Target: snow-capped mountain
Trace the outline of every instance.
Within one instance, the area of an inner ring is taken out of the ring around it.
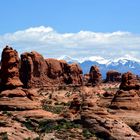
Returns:
[[[116,70],[122,73],[129,71],[131,71],[136,74],[139,75],[140,75],[140,60],[135,58],[133,58],[129,56],[127,56],[111,60],[112,59],[108,59],[108,60],[99,56],[95,56],[91,57],[81,58],[80,59],[72,58],[67,56],[63,57],[65,56],[62,57],[58,59],[62,59],[65,60],[69,63],[73,63],[74,62],[79,63],[79,64],[81,67],[83,71],[83,73],[88,73],[90,69],[90,68],[92,65],[96,65],[100,67],[101,72],[103,76],[104,79],[106,76],[106,72],[109,70]]]
[[[64,60],[68,62],[69,63],[79,63],[79,60],[77,59],[75,59],[69,56],[64,55],[60,57],[59,56],[58,60]]]

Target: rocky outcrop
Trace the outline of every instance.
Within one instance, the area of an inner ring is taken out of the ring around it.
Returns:
[[[105,109],[97,107],[93,107],[95,108],[91,110],[90,109],[83,111],[81,117],[81,122],[82,122],[84,127],[87,128],[93,133],[100,138],[106,140],[124,140],[135,139],[139,139],[140,137],[136,132],[135,132],[126,124],[120,119],[109,114]]]
[[[1,92],[0,97],[0,110],[3,111],[1,110],[7,111],[12,110],[12,111],[29,110],[37,109],[41,108],[41,104],[37,101],[37,97],[38,97],[37,93],[33,91],[32,93],[29,89],[28,91],[26,90],[20,89],[16,88],[18,89],[6,90]]]
[[[56,59],[48,58],[50,59],[46,59],[46,63],[48,67],[48,71],[47,74],[49,78],[54,82],[52,83],[56,85],[67,84],[71,84],[72,81],[71,80],[69,75],[70,73],[70,66],[65,62],[67,61],[60,61]]]
[[[138,95],[140,91],[134,90],[125,91],[121,90],[118,90],[114,96],[114,98],[113,98],[111,103],[110,108],[114,109],[118,109],[131,110],[140,110],[140,99],[139,95]]]
[[[135,75],[130,72],[126,72],[128,73],[124,73],[122,76],[122,81],[120,87],[120,89],[125,90],[129,90],[133,89],[138,90],[140,89],[140,84],[136,76],[137,75]]]
[[[45,60],[48,68],[48,70],[47,74],[49,78],[54,79],[61,78],[63,74],[62,64],[59,60],[50,58]],[[68,67],[68,65],[65,66]]]
[[[140,110],[140,98],[139,94],[140,92],[139,88],[140,90],[140,85],[139,81],[138,81],[136,76],[130,72],[129,72],[122,74],[122,81],[119,88],[121,89],[119,90],[118,90],[114,96],[114,98],[112,100],[110,107],[113,108],[119,109],[132,110]]]
[[[106,75],[106,80],[104,81],[109,82],[121,82],[121,73],[118,73],[120,72],[113,70],[111,70],[107,72]]]
[[[89,73],[87,73],[83,75],[83,85],[87,86],[91,86],[90,80],[89,82],[90,77]]]
[[[12,116],[12,113],[9,113],[9,116],[6,115],[6,113],[4,114],[0,114],[0,121],[1,125],[0,130],[0,139],[3,140],[18,140],[29,139],[30,136],[32,139],[36,139],[36,138],[40,136],[34,132],[33,131],[28,129],[26,126],[27,125],[22,124],[18,121],[17,120],[16,122],[17,118]],[[11,118],[10,116],[11,114]]]
[[[96,66],[91,66],[89,74],[89,83],[92,83],[93,86],[100,84],[102,80],[102,76],[98,67]]]
[[[130,72],[129,72],[122,74],[122,81],[120,87],[120,88],[116,93],[113,98],[109,107],[114,111],[111,111],[115,116],[120,118],[121,119],[134,130],[138,134],[140,134],[140,126],[139,128],[140,115],[139,110],[140,112],[140,95],[139,97],[140,91],[139,86],[139,82],[136,76]],[[140,139],[140,136],[137,138]]]
[[[70,84],[77,85],[81,85],[82,83],[82,71],[80,67],[76,64],[70,64],[70,65],[64,61],[50,58],[45,60],[39,53],[35,52],[27,53],[28,52],[21,54],[21,65],[20,74],[20,78],[23,83],[25,87],[35,87],[48,86],[52,86],[52,85],[56,86],[64,84],[65,85]]]
[[[80,67],[76,64],[70,64],[66,63],[66,61],[54,59],[46,59],[46,63],[48,67],[48,74],[47,72],[48,77],[54,81],[53,83],[62,84],[69,84],[78,85],[82,85],[82,71]]]
[[[21,65],[20,74],[20,78],[23,83],[25,87],[33,87],[42,86],[40,85],[44,86],[49,84],[48,80],[47,71],[48,73],[48,68],[44,59],[43,56],[38,53],[34,51],[30,53],[27,52],[22,54],[21,55]]]
[[[83,74],[82,70],[78,64],[75,63],[73,64],[68,65],[70,66],[70,77],[72,80],[72,84],[75,85],[82,85],[82,81],[83,83],[82,78],[82,72]]]
[[[129,127],[130,126],[126,124],[124,120],[121,120],[118,116],[114,116],[117,115],[112,112],[115,110],[105,108],[100,106],[98,100],[91,104],[92,103],[88,104],[91,97],[84,97],[87,99],[82,100],[81,111],[80,110],[81,118],[81,122],[84,128],[88,128],[89,131],[93,133],[98,137],[105,140],[122,140],[135,139],[139,139],[140,137],[136,132]],[[92,101],[93,99],[93,98],[91,99]]]
[[[12,49],[11,47],[6,46],[3,50],[2,54],[1,63],[1,86],[3,90],[3,88],[6,89],[4,88],[8,89],[19,87],[23,85],[19,78],[19,59],[17,51]]]

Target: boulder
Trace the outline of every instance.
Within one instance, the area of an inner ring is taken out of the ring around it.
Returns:
[[[89,83],[92,83],[93,86],[100,84],[102,80],[102,76],[98,67],[96,66],[91,66],[89,74]]]
[[[3,50],[1,60],[1,84],[2,88],[6,88],[9,89],[19,87],[23,85],[19,78],[19,63],[20,63],[17,51],[15,50],[13,50],[13,48],[6,46]]]
[[[122,81],[120,87],[120,89],[128,91],[127,90],[135,89],[138,90],[140,89],[140,84],[139,80],[138,80],[136,75],[135,75],[130,72],[126,72],[128,73],[124,73],[122,76]]]
[[[106,80],[104,81],[109,82],[121,82],[121,73],[118,73],[120,72],[113,70],[111,70],[107,72],[106,75]]]

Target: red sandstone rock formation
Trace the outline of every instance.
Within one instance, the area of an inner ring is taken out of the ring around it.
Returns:
[[[58,84],[72,84],[79,85],[77,84],[81,85],[82,83],[82,71],[80,67],[76,64],[70,64],[70,66],[67,62],[66,64],[66,61],[60,60],[61,61],[54,59],[46,59],[46,61],[48,68],[48,77],[54,80],[55,80],[54,83],[56,82]]]
[[[119,109],[132,110],[132,109],[135,110],[140,110],[140,99],[139,95],[140,91],[139,88],[140,90],[140,84],[136,76],[137,75],[132,74],[131,72],[127,72],[122,75],[122,81],[120,86],[120,90],[118,90],[114,96],[114,98],[112,100],[110,107],[113,108]]]
[[[82,83],[82,71],[80,67],[76,64],[72,64],[70,65],[64,61],[61,60],[61,61],[54,59],[47,59],[45,60],[39,53],[35,52],[30,52],[32,53],[23,53],[21,56],[21,62],[20,77],[25,87],[32,87],[47,86],[67,84],[81,85]]]
[[[118,73],[120,72],[113,70],[111,70],[107,72],[106,75],[106,82],[120,82],[121,80],[121,73]]]
[[[127,91],[120,90],[118,91],[117,92],[112,100],[110,107],[110,108],[117,109],[132,110],[140,110],[140,97],[138,95],[139,91],[135,90],[131,90]]]
[[[23,83],[25,87],[33,87],[31,86],[35,87],[48,84],[48,78],[47,76],[48,68],[44,59],[43,56],[42,56],[38,53],[34,51],[30,53],[27,52],[22,54],[21,57],[21,63],[20,76],[21,80]]]
[[[84,74],[83,79],[83,85],[88,85],[89,79],[89,74],[87,73],[88,74]]]
[[[90,108],[86,109],[85,108],[81,114],[81,121],[83,124],[84,128],[87,128],[92,132],[96,134],[96,136],[100,137],[101,139],[108,140],[121,140],[138,139],[136,140],[140,139],[140,136],[135,132],[125,123],[120,119],[108,113],[106,109],[105,108],[95,107],[91,109]]]
[[[120,89],[125,90],[137,89],[136,90],[140,89],[140,84],[136,76],[137,75],[135,75],[130,72],[126,72],[128,73],[124,73],[122,76],[122,81],[120,87]]]
[[[77,85],[77,84],[82,85],[82,72],[83,74],[82,69],[78,66],[80,65],[73,63],[75,64],[70,64],[70,76],[72,80],[72,84]]]
[[[20,80],[19,77],[19,59],[17,51],[12,49],[11,47],[6,46],[3,50],[2,54],[1,65],[1,84],[2,88],[14,88],[19,87],[23,85]]]
[[[92,83],[93,86],[97,85],[97,84],[101,83],[102,77],[102,76],[98,67],[96,66],[91,66],[89,74],[90,80],[89,78],[89,83]]]
[[[61,62],[59,62],[59,61],[55,59],[49,58],[50,59],[46,59],[46,63],[48,67],[48,74],[47,72],[48,77],[52,79],[56,79],[62,76],[63,72],[62,65],[61,67]]]

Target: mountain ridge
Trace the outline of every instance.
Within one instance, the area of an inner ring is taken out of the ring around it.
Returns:
[[[106,72],[109,70],[116,70],[122,73],[129,71],[130,71],[137,75],[140,75],[140,70],[139,72],[140,66],[140,60],[129,56],[126,56],[115,59],[111,60],[113,59],[108,59],[108,60],[104,58],[99,56],[95,56],[83,58],[78,59],[67,56],[63,56],[57,59],[62,59],[67,61],[69,63],[78,63],[81,67],[83,70],[83,74],[88,73],[90,69],[91,66],[93,65],[97,65],[99,67],[103,77],[104,79],[106,76]]]

